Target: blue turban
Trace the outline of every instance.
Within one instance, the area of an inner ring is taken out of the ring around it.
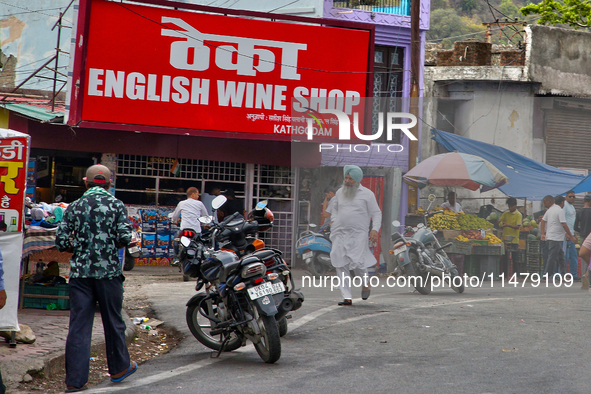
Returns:
[[[355,165],[346,165],[344,168],[344,176],[349,175],[350,175],[352,179],[356,181],[358,183],[362,181],[363,175],[361,168]]]

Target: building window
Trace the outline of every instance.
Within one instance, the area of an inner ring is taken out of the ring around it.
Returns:
[[[403,48],[398,47],[376,46],[374,53],[374,74],[372,116],[372,133],[374,134],[378,131],[379,113],[395,112],[400,112],[401,108],[401,102],[403,83],[403,66],[404,52]],[[379,141],[393,143],[400,143],[400,130],[395,130],[392,141],[386,141],[385,130]]]

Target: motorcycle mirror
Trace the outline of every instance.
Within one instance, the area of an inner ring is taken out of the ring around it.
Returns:
[[[255,207],[255,210],[262,210],[267,206],[268,202],[267,200],[263,200],[263,201],[258,202]]]
[[[215,210],[219,209],[227,200],[227,197],[222,195],[219,195],[212,200],[212,208]]]
[[[180,239],[180,243],[185,247],[188,247],[190,244],[190,239],[184,236],[183,235]]]
[[[398,220],[394,220],[392,223],[393,226],[396,227],[400,227],[401,223]]]
[[[203,216],[199,218],[200,223],[205,224],[210,224],[213,220],[214,219],[210,216]]]
[[[430,194],[428,197],[428,201],[430,202],[434,202],[436,198],[437,197],[433,194]]]

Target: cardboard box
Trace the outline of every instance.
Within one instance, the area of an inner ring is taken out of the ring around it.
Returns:
[[[459,230],[441,230],[444,239],[452,239],[460,235],[461,235],[461,231]]]

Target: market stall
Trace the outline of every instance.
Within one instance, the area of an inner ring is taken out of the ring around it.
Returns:
[[[451,242],[452,246],[446,250],[451,259],[458,268],[459,274],[478,275],[491,275],[495,280],[498,276],[501,256],[505,255],[505,245],[494,228],[494,224],[483,218],[461,212],[455,213],[449,209],[444,212],[431,216],[428,225],[432,230],[440,230],[439,234],[444,240],[441,244]],[[477,156],[455,152],[432,156],[420,163],[403,176],[406,183],[422,188],[428,185],[454,187],[460,187],[475,191],[479,190],[484,191],[494,189],[507,183],[508,179],[502,172],[488,161]],[[419,207],[414,218],[422,218],[426,212]],[[444,210],[440,205],[432,210],[437,211]],[[408,215],[406,225],[415,225],[418,223],[408,223]]]

